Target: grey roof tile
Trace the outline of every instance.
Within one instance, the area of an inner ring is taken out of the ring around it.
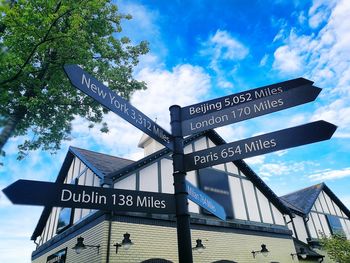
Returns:
[[[79,148],[75,147],[70,147],[70,151],[71,150],[84,161],[87,162],[93,166],[105,175],[115,172],[133,163],[134,163],[134,161],[122,158],[109,155],[96,152]]]
[[[299,211],[300,211],[305,215],[309,213],[317,198],[319,194],[323,189],[323,183],[315,185],[314,185],[294,192],[280,197],[281,200],[285,202],[286,205],[292,209]]]

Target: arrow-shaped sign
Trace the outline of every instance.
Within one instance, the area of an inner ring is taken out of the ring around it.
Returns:
[[[189,171],[199,169],[215,165],[264,154],[285,149],[321,141],[330,139],[338,126],[334,125],[325,121],[317,121],[311,123],[291,128],[281,130],[230,143],[191,153],[184,156],[185,171]]]
[[[219,218],[223,220],[226,220],[226,214],[224,208],[214,200],[206,194],[187,181],[186,182],[186,186],[188,194],[188,199],[189,199],[195,203],[208,211]]]
[[[100,103],[107,108],[127,121],[171,150],[173,149],[173,142],[172,135],[165,130],[140,111],[133,106],[126,100],[104,85],[95,78],[76,65],[65,65],[64,69],[73,86],[77,88]]]
[[[123,190],[119,189],[96,187],[54,183],[28,180],[18,180],[3,190],[4,194],[8,197],[11,202],[15,204],[30,205],[79,208],[96,209],[110,211],[142,212],[164,214],[175,214],[175,200],[172,194],[157,193],[140,191]]]
[[[182,122],[182,129],[183,135],[188,135],[202,131],[219,127],[249,119],[275,112],[313,101],[317,97],[321,90],[320,88],[308,85],[279,92],[273,95],[243,103],[238,105],[232,104],[233,106],[198,117],[192,119],[186,120]]]
[[[190,119],[221,110],[259,99],[264,98],[288,91],[294,88],[305,86],[310,86],[314,83],[308,79],[302,78],[294,79],[261,87],[230,95],[207,101],[184,107],[181,110],[182,120],[186,120]]]

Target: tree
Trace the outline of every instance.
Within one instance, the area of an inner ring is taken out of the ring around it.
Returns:
[[[107,110],[72,87],[63,70],[63,64],[78,64],[83,66],[84,70],[92,73],[96,78],[105,83],[120,95],[128,99],[135,90],[146,89],[145,83],[135,80],[132,75],[134,68],[138,63],[140,55],[148,53],[148,43],[144,41],[134,45],[129,38],[121,35],[122,30],[121,21],[132,17],[119,13],[117,6],[110,0],[12,0],[0,0],[0,132],[0,151],[3,152],[3,147],[10,137],[28,134],[32,137],[19,145],[19,158],[23,158],[28,151],[38,149],[49,150],[53,152],[60,148],[61,140],[68,140],[71,130],[71,122],[77,116],[83,117],[89,120],[91,126],[97,123],[102,123],[101,131],[108,132],[108,125],[102,122],[104,114]]]
[[[344,235],[335,234],[329,237],[322,235],[322,237],[320,241],[322,248],[326,251],[330,258],[336,262],[344,263],[346,262],[350,262],[350,241],[345,238]]]

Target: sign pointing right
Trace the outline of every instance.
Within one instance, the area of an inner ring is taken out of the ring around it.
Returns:
[[[317,121],[311,123],[281,130],[226,144],[187,154],[184,157],[185,170],[189,171],[203,168],[223,163],[251,157],[272,152],[294,147],[330,139],[337,128],[338,127],[325,121]]]
[[[314,82],[304,78],[297,78],[294,79],[269,85],[253,89],[248,90],[234,94],[203,102],[184,107],[181,110],[182,120],[190,119],[221,110],[259,99],[264,98],[288,91],[292,89],[304,86],[311,86]]]
[[[232,106],[194,118],[182,121],[182,129],[183,135],[188,135],[210,129],[223,126],[234,123],[264,115],[310,102],[315,100],[321,91],[320,88],[310,85],[305,85],[262,98],[249,101],[238,105],[230,103]]]

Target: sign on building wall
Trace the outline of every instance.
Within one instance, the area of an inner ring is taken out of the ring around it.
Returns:
[[[220,204],[220,205],[224,207],[226,214],[227,218],[233,218],[233,210],[230,190],[228,182],[228,176],[225,172],[219,171],[212,169],[200,169],[199,172],[199,185],[200,189],[210,197]],[[204,213],[208,213],[204,208],[203,210]]]
[[[67,248],[66,248],[64,249],[63,249],[53,254],[48,256],[47,259],[46,263],[65,263],[66,261]]]

